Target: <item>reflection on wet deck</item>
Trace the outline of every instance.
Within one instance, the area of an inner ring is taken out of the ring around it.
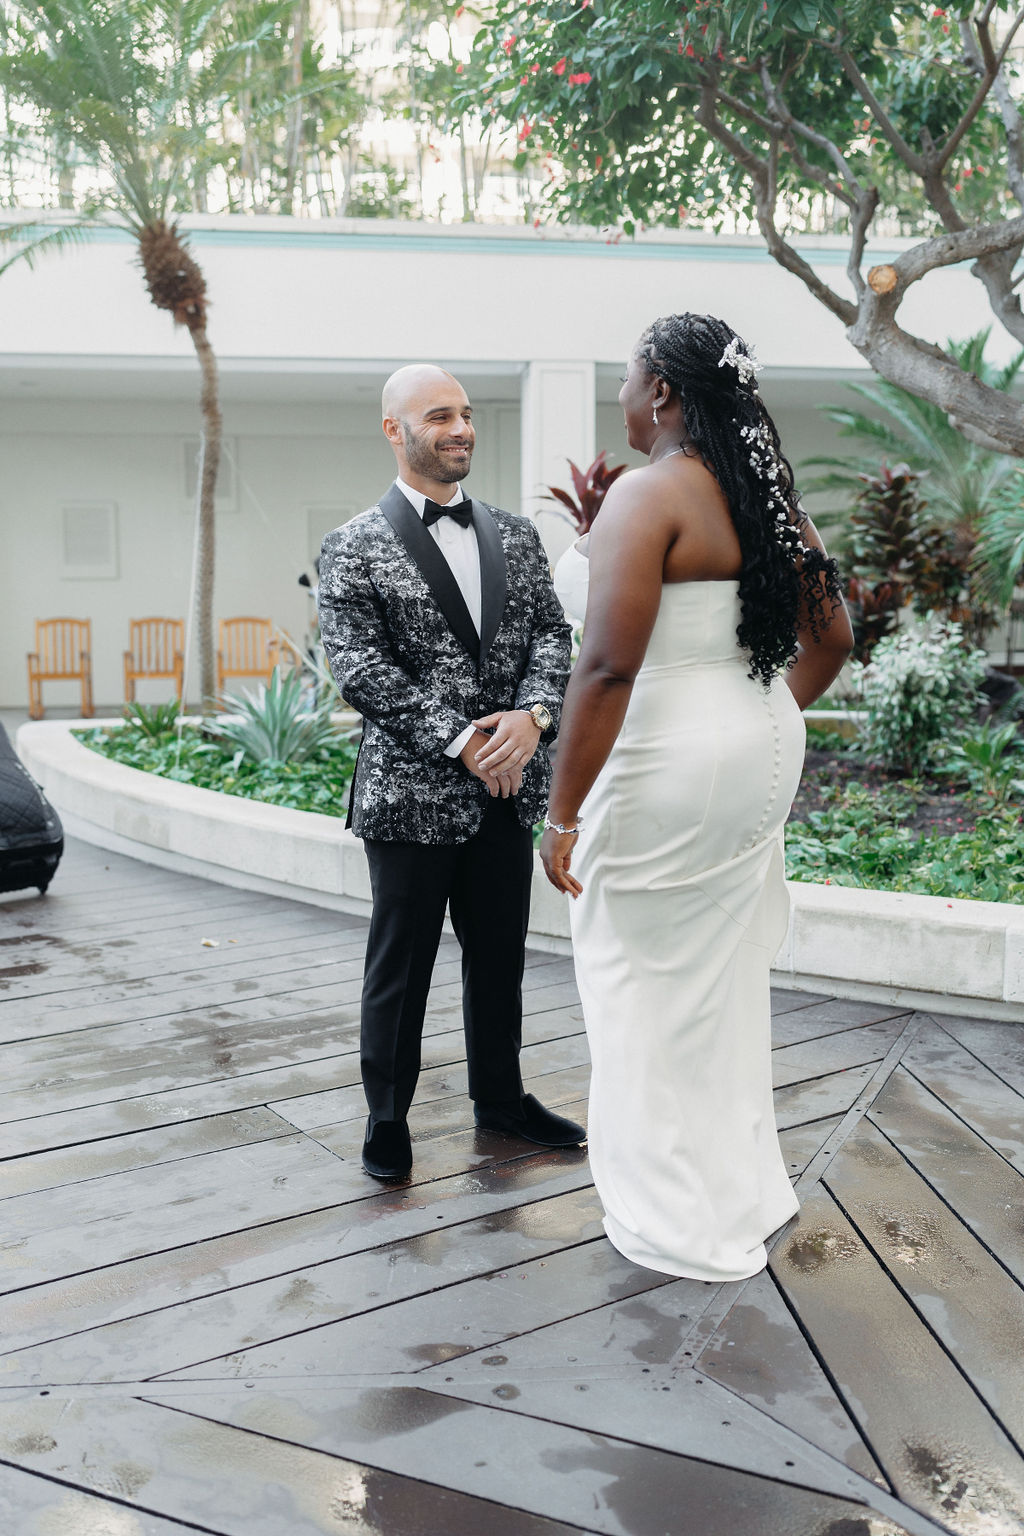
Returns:
[[[768,1272],[747,1283],[718,1286],[664,1277],[628,1264],[605,1242],[584,1152],[548,1152],[472,1128],[462,1058],[458,953],[449,939],[438,958],[414,1126],[417,1168],[410,1184],[381,1188],[362,1173],[357,1011],[365,925],[359,920],[160,871],[74,843],[48,898],[10,897],[0,907],[0,1525],[8,1536],[162,1536],[194,1530],[232,1536],[559,1536],[565,1532],[623,1536],[1018,1536],[1024,1529],[1024,1035],[1020,1028],[793,993],[776,996],[776,1110],[803,1211],[775,1243]],[[584,1116],[588,1055],[569,961],[534,953],[527,968],[524,1073],[544,1101]]]

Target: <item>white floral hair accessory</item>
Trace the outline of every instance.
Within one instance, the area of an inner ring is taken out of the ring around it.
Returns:
[[[751,384],[755,381],[759,365],[752,348],[740,351],[744,343],[735,335],[725,348],[717,366],[722,367],[728,364],[735,368],[742,383]]]

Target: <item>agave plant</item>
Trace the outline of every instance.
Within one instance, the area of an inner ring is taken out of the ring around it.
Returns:
[[[173,737],[182,706],[179,700],[174,699],[163,703],[145,705],[134,702],[128,703],[123,712],[124,718],[128,726],[141,734],[147,740],[158,742]]]
[[[541,499],[557,501],[566,508],[579,535],[587,533],[596,517],[605,496],[613,483],[629,467],[624,464],[609,468],[606,463],[608,450],[601,450],[586,470],[580,470],[572,460],[568,460],[576,496],[560,487],[548,486],[550,495]]]
[[[219,701],[221,709],[228,715],[241,718],[218,719],[207,724],[206,731],[217,739],[236,748],[240,756],[255,762],[280,763],[304,761],[338,740],[339,733],[331,718],[331,701],[322,702],[310,709],[300,673],[295,671],[283,672],[275,666],[269,684],[260,684],[255,691],[245,689],[240,696],[222,694]]]

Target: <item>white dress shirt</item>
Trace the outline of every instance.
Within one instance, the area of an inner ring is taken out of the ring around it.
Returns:
[[[432,524],[427,530],[441,551],[451,569],[478,634],[481,628],[481,583],[479,549],[473,526],[463,527],[452,518],[444,517]],[[422,520],[427,496],[411,487],[399,477],[396,484]],[[471,724],[444,750],[449,757],[458,757],[464,747],[474,734],[474,728]],[[454,492],[445,506],[465,500],[461,485],[456,482]]]

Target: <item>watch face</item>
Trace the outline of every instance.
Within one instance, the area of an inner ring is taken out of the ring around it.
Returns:
[[[532,707],[530,712],[535,723],[541,731],[547,730],[551,724],[551,715],[547,708],[542,704],[538,704]]]

